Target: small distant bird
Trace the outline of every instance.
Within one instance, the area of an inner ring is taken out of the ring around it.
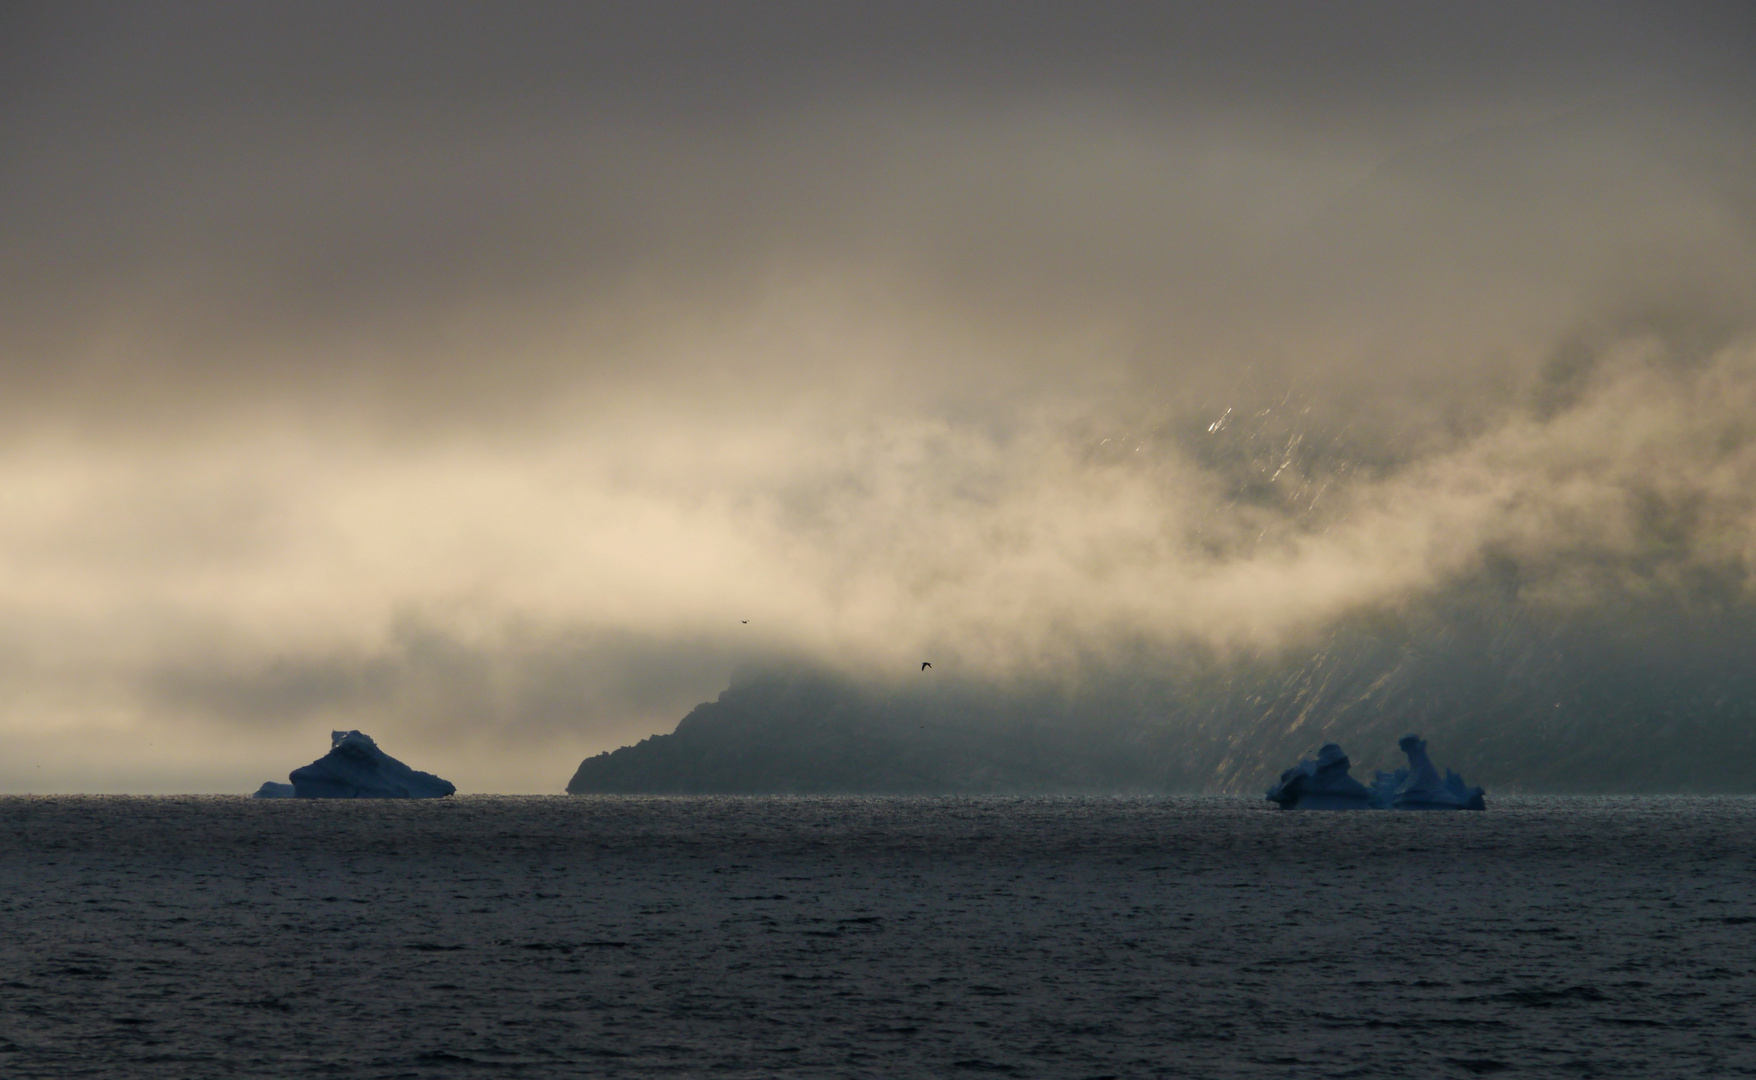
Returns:
[[[748,624],[749,620],[746,619],[741,621],[742,624]]]
[[[930,669],[932,665],[930,662],[922,662],[920,670],[924,671]]]

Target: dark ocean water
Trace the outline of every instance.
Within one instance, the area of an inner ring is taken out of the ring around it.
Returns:
[[[427,802],[315,802],[207,798],[0,798],[0,1077],[478,1077],[482,1076],[1135,1077],[1725,1077],[1756,1074],[1756,799],[1497,799],[1487,814],[1282,813],[1248,799],[466,798]]]

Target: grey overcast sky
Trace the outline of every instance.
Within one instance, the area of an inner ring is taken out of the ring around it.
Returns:
[[[740,669],[811,662],[878,679],[921,660],[993,681],[1071,670],[1123,640],[1212,649],[1277,649],[1344,614],[1440,588],[1493,551],[1533,568],[1531,603],[1578,608],[1636,592],[1725,607],[1751,604],[1756,512],[1756,10],[1747,4],[1597,3],[890,4],[11,3],[0,7],[0,791],[246,791],[321,753],[331,727],[355,727],[468,791],[558,791],[580,757],[665,729]]]

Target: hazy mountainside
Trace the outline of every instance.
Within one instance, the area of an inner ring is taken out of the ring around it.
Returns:
[[[1357,614],[1307,650],[1250,659],[1166,658],[1072,686],[999,689],[926,671],[911,683],[873,686],[821,673],[771,674],[742,680],[680,721],[675,732],[584,761],[568,786],[569,792],[859,792],[1256,791],[1324,741],[1339,741],[1353,756],[1356,774],[1399,763],[1395,740],[1412,731],[1428,738],[1435,761],[1499,792],[1756,792],[1756,678],[1747,669],[1756,623],[1743,609],[1695,618],[1682,634],[1663,612],[1621,611],[1618,619],[1539,617],[1497,592],[1506,586],[1485,575],[1416,608]]]
[[[1077,656],[1033,675],[1027,663],[981,668],[940,652],[934,670],[866,681],[816,668],[747,676],[664,735],[582,763],[569,791],[839,792],[1262,791],[1284,769],[1328,740],[1342,743],[1360,771],[1399,764],[1398,737],[1424,735],[1434,760],[1497,792],[1756,792],[1756,546],[1756,346],[1702,319],[1678,319],[1630,312],[1625,329],[1557,349],[1505,415],[1460,406],[1453,415],[1381,430],[1368,415],[1344,421],[1296,400],[1164,420],[1126,440],[1090,439],[1093,477],[1135,472],[1201,489],[1202,500],[1099,533],[1067,536],[1054,557],[1085,559],[1093,569],[1084,589],[1112,588],[1138,621],[1074,622],[1041,655]],[[972,651],[1023,624],[1052,628],[1056,608],[1040,603],[967,629]],[[1253,651],[1215,626],[1250,607],[1286,630]]]

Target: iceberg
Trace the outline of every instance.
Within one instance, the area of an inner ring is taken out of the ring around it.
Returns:
[[[1282,773],[1279,782],[1269,790],[1266,797],[1284,809],[1338,809],[1485,810],[1485,789],[1467,787],[1461,776],[1447,769],[1442,781],[1426,752],[1426,742],[1413,734],[1400,739],[1398,746],[1407,756],[1410,764],[1393,772],[1377,771],[1370,789],[1348,775],[1351,762],[1339,746],[1333,743],[1322,745],[1315,760],[1306,759]]]
[[[1485,810],[1485,790],[1480,787],[1468,788],[1461,776],[1447,769],[1443,781],[1426,753],[1426,741],[1412,734],[1402,738],[1397,745],[1408,756],[1409,766],[1391,773],[1380,771],[1376,773],[1372,787],[1372,805],[1379,808],[1418,810]]]
[[[269,781],[262,784],[252,796],[254,798],[295,798],[295,789],[292,784]]]
[[[1338,744],[1330,743],[1321,747],[1315,760],[1306,759],[1281,774],[1280,781],[1267,792],[1267,799],[1277,803],[1283,809],[1318,809],[1331,810],[1368,809],[1372,804],[1372,792],[1364,785],[1349,776],[1350,761]]]
[[[435,798],[453,795],[456,790],[453,784],[429,773],[417,771],[380,750],[371,737],[357,730],[332,732],[332,748],[325,756],[310,764],[293,770],[289,776],[291,785],[265,784],[256,797],[286,797],[282,790],[290,787],[290,796],[300,798]]]

